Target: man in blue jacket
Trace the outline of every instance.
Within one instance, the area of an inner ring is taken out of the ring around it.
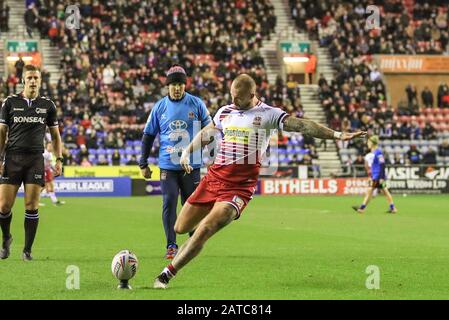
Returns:
[[[152,174],[147,161],[155,138],[159,133],[160,139],[159,161],[161,188],[163,196],[163,208],[162,217],[167,243],[166,259],[173,259],[177,252],[176,234],[174,228],[177,216],[177,203],[180,192],[182,205],[194,191],[200,181],[201,155],[191,161],[194,170],[186,175],[179,162],[183,149],[187,147],[197,132],[210,123],[211,120],[207,108],[201,99],[185,91],[187,76],[185,71],[180,65],[173,65],[167,73],[166,85],[168,85],[169,94],[154,105],[145,127],[142,142],[142,152],[139,166],[144,177],[150,179]]]

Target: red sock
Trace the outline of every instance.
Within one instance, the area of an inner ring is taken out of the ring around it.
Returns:
[[[175,276],[177,272],[173,265],[170,263],[167,267],[167,268],[173,276]]]

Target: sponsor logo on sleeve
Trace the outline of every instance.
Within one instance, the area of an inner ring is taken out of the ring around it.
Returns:
[[[253,120],[253,126],[260,126],[262,121],[262,117],[258,116],[255,116]]]
[[[47,113],[47,109],[40,108],[36,108],[35,110],[37,114],[43,114]]]

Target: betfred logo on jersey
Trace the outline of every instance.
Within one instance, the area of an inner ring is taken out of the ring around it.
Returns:
[[[45,124],[45,119],[40,117],[29,117],[19,116],[17,117],[13,117],[13,122],[16,123],[38,123]]]

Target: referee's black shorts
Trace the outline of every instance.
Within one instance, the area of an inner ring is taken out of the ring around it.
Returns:
[[[0,184],[10,184],[14,185],[29,184],[37,184],[43,187],[45,184],[44,177],[45,173],[44,166],[44,159],[42,153],[27,154],[23,153],[8,153],[7,151],[5,158],[4,169],[2,177],[0,179]]]

